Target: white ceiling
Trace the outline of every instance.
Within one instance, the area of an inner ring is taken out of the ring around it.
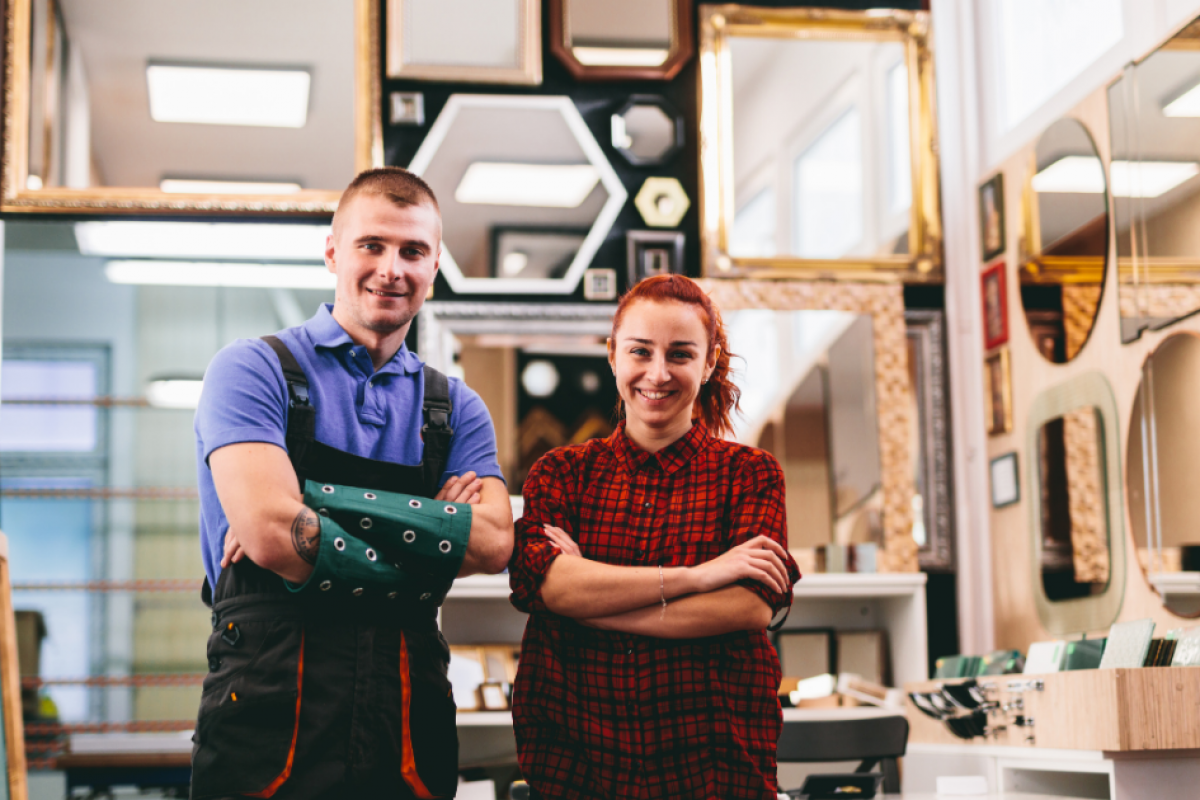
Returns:
[[[354,175],[354,33],[353,2],[342,0],[59,0],[69,41],[82,54],[90,96],[91,135],[94,158],[105,186],[156,186],[163,176],[299,181],[305,189],[341,190]],[[298,129],[158,123],[150,119],[145,68],[149,61],[258,66],[302,67],[311,71],[312,85],[307,125]]]

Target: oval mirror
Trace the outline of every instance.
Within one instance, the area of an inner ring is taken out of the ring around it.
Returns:
[[[1021,297],[1027,323],[1038,351],[1052,363],[1067,363],[1081,351],[1095,323],[1102,292],[1108,248],[1109,220],[1105,171],[1091,135],[1079,121],[1066,117],[1052,124],[1039,138],[1024,195],[1024,228],[1019,275]]]
[[[1195,487],[1195,476],[1200,467],[1200,402],[1200,337],[1188,332],[1166,338],[1146,361],[1131,418],[1126,457],[1126,489],[1129,499],[1129,512],[1138,559],[1149,582],[1162,597],[1166,609],[1183,616],[1200,616],[1200,533],[1195,524],[1200,515],[1200,494]]]

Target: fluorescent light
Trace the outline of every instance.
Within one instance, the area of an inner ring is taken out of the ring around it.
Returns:
[[[282,224],[143,221],[89,221],[75,224],[75,233],[81,254],[95,256],[197,259],[248,259],[278,261],[314,261],[323,257],[326,238],[330,231],[329,225],[288,225]]]
[[[1193,162],[1134,162],[1118,160],[1111,163],[1112,192],[1115,197],[1132,198],[1155,198],[1167,192],[1200,173],[1200,164]],[[1033,187],[1036,192],[1099,194],[1105,191],[1105,178],[1099,159],[1092,156],[1066,156],[1049,165],[1034,176]]]
[[[572,46],[572,52],[578,62],[586,66],[608,66],[653,67],[662,65],[669,56],[669,50],[661,48],[633,48]]]
[[[292,182],[249,182],[183,179],[163,179],[160,183],[161,191],[169,193],[212,194],[250,194],[259,195],[292,194],[301,191],[301,184]]]
[[[1175,188],[1200,173],[1200,164],[1193,162],[1141,162],[1115,161],[1110,165],[1114,197],[1141,198],[1155,198]]]
[[[146,400],[151,406],[161,408],[186,409],[197,409],[202,390],[203,381],[195,379],[162,379],[149,381],[146,388]]]
[[[162,122],[300,128],[306,124],[310,83],[310,73],[302,70],[252,69],[206,66],[151,65],[147,66],[150,112],[153,121]]]
[[[1167,117],[1200,117],[1200,83],[1161,108],[1163,115]]]
[[[109,281],[121,284],[261,288],[282,288],[332,290],[336,285],[336,277],[323,266],[270,265],[223,262],[199,262],[136,260],[112,260],[105,265],[105,274]]]
[[[511,163],[473,162],[467,169],[455,193],[455,198],[459,203],[567,208],[577,208],[589,195],[599,180],[599,171],[591,164],[575,165],[546,165]]]
[[[41,177],[37,175],[29,175],[26,180],[26,188],[35,191],[43,188],[43,182]]]

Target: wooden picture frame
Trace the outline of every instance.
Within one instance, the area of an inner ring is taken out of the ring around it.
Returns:
[[[5,765],[5,792],[0,796],[8,800],[28,800],[28,785],[21,697],[20,670],[18,657],[15,618],[12,599],[11,579],[8,555],[9,551],[7,537],[0,532],[0,711],[3,715],[3,738]]]
[[[1003,173],[998,173],[979,186],[979,204],[981,247],[982,260],[987,262],[1006,251],[1006,229]]]
[[[983,317],[984,350],[990,350],[1008,342],[1009,338],[1006,263],[1003,259],[987,267],[981,274],[981,292]]]
[[[986,416],[989,436],[1004,435],[1012,430],[1012,396],[1009,348],[1004,347],[985,357],[985,390]]]
[[[455,64],[436,59],[434,64],[408,61],[405,45],[407,27],[412,24],[411,15],[406,14],[405,5],[408,0],[386,0],[386,74],[388,78],[428,81],[531,85],[542,84],[541,35],[541,0],[507,0],[517,13],[516,26],[515,63],[505,65]],[[456,22],[460,27],[465,24],[488,24],[485,18],[467,20],[460,17]],[[454,12],[446,9],[445,14],[449,15]],[[450,33],[449,26],[442,33]]]
[[[693,31],[693,0],[668,0],[671,16],[671,41],[667,56],[661,64],[650,66],[594,64],[584,64],[577,56],[570,40],[568,4],[571,0],[549,0],[548,8],[549,40],[551,52],[567,69],[575,79],[580,81],[655,80],[666,81],[674,78],[692,56],[695,50]]]

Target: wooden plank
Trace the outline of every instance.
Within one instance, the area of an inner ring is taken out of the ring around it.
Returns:
[[[15,621],[12,598],[7,538],[0,532],[0,708],[2,706],[7,765],[8,797],[12,800],[27,800],[28,795],[26,762]]]

